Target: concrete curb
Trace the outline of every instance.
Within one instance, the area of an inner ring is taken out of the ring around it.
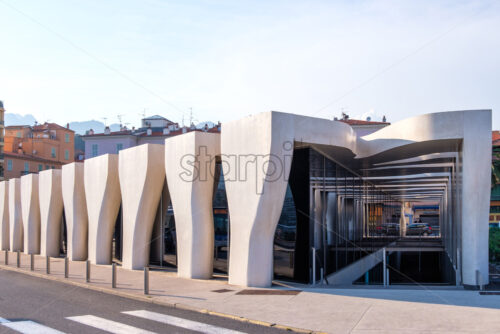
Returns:
[[[200,308],[193,306],[180,303],[172,303],[155,300],[150,296],[142,296],[120,291],[114,289],[95,286],[89,284],[72,281],[68,279],[56,277],[21,269],[16,267],[7,266],[4,264],[0,264],[0,269],[7,270],[31,276],[59,282],[66,284],[88,289],[95,291],[140,301],[173,308],[206,314],[213,316],[249,323],[256,325],[281,329],[297,333],[320,334],[325,334],[327,333],[293,327],[285,325],[252,319],[247,318]]]

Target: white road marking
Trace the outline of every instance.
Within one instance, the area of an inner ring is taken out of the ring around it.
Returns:
[[[64,334],[64,333],[55,329],[45,326],[33,321],[28,320],[26,321],[15,321],[11,322],[5,319],[1,319],[7,321],[3,322],[2,321],[2,325],[18,332],[23,333],[30,334],[34,333],[39,334]]]
[[[207,324],[180,318],[149,311],[143,310],[138,310],[136,311],[126,311],[122,312],[122,313],[166,324],[208,334],[242,334],[243,332],[227,329]]]
[[[11,322],[8,320],[0,317],[0,324]]]
[[[83,316],[66,317],[67,319],[89,326],[105,331],[116,334],[150,334],[155,332],[146,331],[142,329],[117,322],[95,316],[91,315],[85,315]]]

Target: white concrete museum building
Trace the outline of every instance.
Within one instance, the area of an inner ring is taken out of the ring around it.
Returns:
[[[70,260],[104,264],[120,261],[124,268],[139,270],[147,266],[176,266],[178,275],[187,278],[210,279],[214,271],[227,272],[230,284],[267,288],[276,277],[305,283],[346,284],[392,284],[414,282],[457,284],[473,288],[488,284],[488,224],[491,153],[491,110],[472,110],[425,114],[394,123],[367,135],[357,136],[353,128],[342,122],[277,112],[266,112],[222,124],[220,133],[194,131],[165,139],[165,144],[145,144],[63,166],[62,170],[47,170],[0,183],[0,249],[54,257],[67,256]],[[407,213],[418,205],[421,211],[418,219]]]

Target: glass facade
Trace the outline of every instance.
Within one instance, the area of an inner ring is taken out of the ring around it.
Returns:
[[[274,276],[279,279],[288,279],[309,284],[314,276],[318,281],[322,273],[325,277],[372,253],[403,236],[403,221],[401,217],[402,204],[354,172],[337,163],[334,159],[312,148],[295,149],[282,210],[276,229],[274,239]],[[230,218],[221,166],[217,163],[213,205],[214,229],[214,272],[228,273],[228,264],[230,241]],[[176,232],[173,208],[168,206],[163,230],[163,265],[176,266]],[[381,274],[381,269],[377,267],[369,272],[371,282],[378,282]]]
[[[274,266],[275,276],[306,282],[311,282],[313,262],[316,269],[315,277],[319,278],[322,271],[325,276],[339,270],[378,249],[389,241],[399,237],[399,220],[400,210],[397,203],[374,186],[328,157],[311,148],[295,149],[283,210],[276,230],[274,250]],[[388,231],[389,226],[394,227],[394,231]]]

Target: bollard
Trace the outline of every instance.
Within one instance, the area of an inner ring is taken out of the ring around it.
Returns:
[[[316,282],[316,250],[313,246],[312,248],[312,285],[315,286]]]
[[[68,257],[65,257],[64,262],[64,267],[65,271],[64,273],[64,277],[67,278],[69,277],[69,261]]]
[[[91,275],[90,271],[91,267],[90,269],[90,262],[88,259],[86,262],[86,282],[89,283],[90,281],[90,273]]]
[[[50,257],[48,256],[46,256],[46,273],[49,274],[50,274]]]
[[[20,252],[18,249],[17,254],[17,267],[20,268],[20,260],[21,262],[20,257]]]
[[[144,267],[144,294],[147,295],[149,294],[149,267]]]
[[[112,288],[116,288],[116,263],[112,263]]]
[[[383,286],[386,287],[387,285],[387,263],[386,252],[386,248],[383,248],[382,252],[383,260],[382,270],[383,278]]]
[[[5,250],[5,265],[8,265],[8,250]]]
[[[30,270],[33,271],[34,271],[34,254],[32,254],[34,253],[30,254]]]

